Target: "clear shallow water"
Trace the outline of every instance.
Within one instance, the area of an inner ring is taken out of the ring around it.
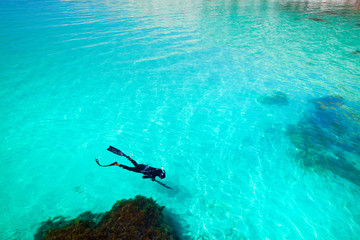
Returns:
[[[345,104],[352,121],[343,123],[358,131],[360,56],[351,52],[360,49],[360,14],[349,6],[261,1],[57,1],[0,1],[0,132],[1,136],[0,205],[0,239],[31,239],[42,221],[58,216],[74,217],[85,211],[107,211],[116,200],[141,194],[153,198],[178,217],[183,238],[206,239],[356,239],[360,234],[359,206],[360,186],[323,166],[311,168],[305,167],[288,132],[289,126],[297,125],[313,113],[311,100],[331,95],[342,96],[350,104]],[[103,162],[127,162],[106,151],[107,145],[113,145],[130,154],[139,162],[164,167],[167,171],[166,183],[176,189],[170,191],[135,174],[117,168],[101,169],[94,163],[96,156]],[[287,95],[288,105],[264,104],[261,99],[278,91]],[[341,161],[337,161],[338,168],[353,171],[359,168],[359,156],[346,148],[341,148],[353,168],[347,169]],[[344,138],[345,145],[357,149],[357,141],[349,142]],[[309,20],[318,17],[329,22]],[[339,153],[328,148],[329,155]],[[321,125],[326,130],[331,127]]]

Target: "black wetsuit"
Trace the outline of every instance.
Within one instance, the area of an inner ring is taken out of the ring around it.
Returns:
[[[156,175],[157,176],[162,179],[163,178],[165,177],[165,173],[162,170],[162,169],[152,167],[148,165],[141,164],[137,164],[137,162],[129,157],[128,158],[134,166],[135,167],[131,167],[120,164],[114,164],[116,165],[123,168],[124,169],[135,172],[144,174],[145,175],[141,177],[144,178],[150,178],[153,180],[155,180]]]
[[[155,168],[148,165],[140,164],[139,164],[134,160],[130,157],[126,155],[121,151],[111,146],[107,149],[107,150],[117,155],[126,157],[134,166],[135,167],[131,167],[115,162],[111,164],[107,165],[101,165],[96,158],[96,161],[98,165],[103,167],[114,166],[118,166],[124,169],[135,172],[144,174],[145,175],[141,177],[144,178],[150,178],[154,181],[156,176],[162,179],[165,178],[165,171],[159,168]]]

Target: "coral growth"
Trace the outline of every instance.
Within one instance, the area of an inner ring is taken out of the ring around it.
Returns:
[[[312,169],[319,172],[329,171],[360,186],[360,134],[360,117],[357,110],[359,106],[347,101],[341,97],[337,96],[328,96],[311,101],[311,106],[300,121],[295,125],[290,125],[287,130],[288,136],[297,149],[300,162],[302,166],[308,169]]]
[[[88,240],[121,239],[178,239],[170,227],[164,223],[162,212],[164,208],[159,206],[153,199],[140,196],[136,196],[135,199],[117,201],[110,211],[102,215],[102,218],[98,215],[87,212],[76,219],[69,221],[62,219],[59,221],[47,221],[38,229],[38,233],[35,235],[35,239],[53,240],[76,239]]]

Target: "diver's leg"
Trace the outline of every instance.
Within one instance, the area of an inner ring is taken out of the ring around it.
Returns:
[[[130,157],[128,156],[125,157],[136,167],[138,166],[137,162]]]
[[[120,156],[126,157],[135,167],[138,165],[137,162],[130,157],[125,154],[120,150],[114,147],[110,146],[109,147],[107,150],[111,152]]]
[[[137,172],[137,169],[134,167],[130,167],[120,164],[116,164],[116,166],[118,166],[122,168],[130,171]]]
[[[96,162],[99,166],[104,167],[117,166],[125,169],[130,171],[137,172],[141,172],[141,169],[143,169],[143,164],[137,164],[134,160],[135,164],[135,167],[130,167],[120,164],[116,162],[110,163],[112,164],[104,165],[100,164],[98,159],[95,159]]]

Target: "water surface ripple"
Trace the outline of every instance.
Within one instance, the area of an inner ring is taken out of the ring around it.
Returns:
[[[72,218],[85,211],[100,212],[108,210],[116,200],[133,197],[138,194],[154,198],[177,218],[182,239],[355,239],[360,235],[359,172],[360,80],[360,13],[351,5],[305,1],[208,1],[122,0],[114,1],[2,0],[0,4],[0,157],[2,167],[0,171],[0,239],[31,239],[42,221],[58,216]],[[139,175],[116,168],[99,168],[94,161],[95,156],[105,163],[115,160],[124,164],[129,163],[106,151],[108,145],[116,146],[140,162],[167,169],[166,183],[176,190],[170,191],[150,181],[144,181]]]

